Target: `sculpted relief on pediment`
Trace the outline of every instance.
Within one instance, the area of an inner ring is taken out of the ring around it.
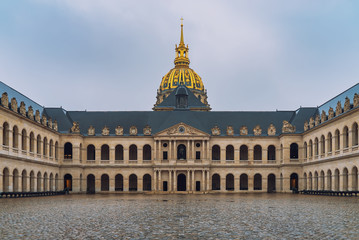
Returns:
[[[180,124],[177,124],[156,134],[158,136],[200,136],[207,136],[208,134],[188,125],[183,123],[178,123]]]

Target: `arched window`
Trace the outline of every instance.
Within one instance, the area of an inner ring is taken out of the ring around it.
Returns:
[[[18,146],[18,141],[19,133],[18,128],[19,127],[15,126],[13,128],[13,141],[12,145],[14,149],[15,147],[17,150]]]
[[[246,145],[242,145],[240,148],[240,160],[248,160],[248,147]]]
[[[115,191],[123,191],[123,176],[121,174],[117,174],[115,177]]]
[[[331,132],[329,132],[327,137],[328,141],[328,152],[331,153],[332,151],[332,146],[333,148],[332,141],[332,136]]]
[[[143,160],[151,160],[151,154],[152,156],[151,150],[151,146],[147,144],[145,146],[144,144],[143,151]]]
[[[49,156],[52,157],[53,157],[53,146],[54,148],[53,144],[53,140],[51,138],[49,145]]]
[[[268,145],[267,152],[267,160],[276,160],[276,150],[275,146],[271,145],[269,147]]]
[[[25,129],[22,130],[21,139],[21,149],[25,151],[26,149],[27,151],[27,140],[26,142],[27,138],[27,133]]]
[[[358,144],[358,139],[359,141],[358,136],[359,136],[358,133],[358,124],[356,123],[355,122],[352,126],[352,144],[353,146],[357,146]]]
[[[91,144],[87,146],[87,160],[95,160],[95,146]]]
[[[41,154],[41,137],[39,134],[37,137],[37,154]]]
[[[55,159],[58,159],[58,143],[56,140],[55,145]]]
[[[178,144],[177,151],[177,158],[178,160],[182,159],[186,159],[186,146],[184,144],[180,144],[179,146]]]
[[[212,160],[220,160],[220,147],[218,145],[214,145],[213,147],[212,145]]]
[[[129,148],[129,160],[137,160],[137,146],[135,145],[131,145]]]
[[[320,139],[321,143],[321,154],[324,155],[325,153],[325,138],[323,134],[321,137],[321,141]]]
[[[335,132],[335,150],[340,150],[340,131],[337,129]]]
[[[226,160],[234,160],[234,147],[232,145],[228,145],[226,148]]]
[[[109,176],[107,174],[103,174],[101,177],[101,191],[109,191]]]
[[[262,190],[262,176],[259,174],[255,174],[254,177],[254,186],[253,184],[254,190]]]
[[[137,176],[135,174],[131,174],[129,177],[129,191],[137,191]]]
[[[43,141],[43,155],[46,156],[48,155],[48,148],[47,150],[48,144],[46,136]]]
[[[9,125],[6,121],[3,125],[3,145],[5,146],[9,146]]]
[[[109,146],[106,144],[105,144],[101,146],[101,160],[109,160]]]
[[[64,189],[66,189],[66,188],[70,190],[68,191],[72,191],[72,175],[70,174],[65,174],[64,177]]]
[[[229,191],[233,191],[234,189],[234,178],[233,174],[227,174],[226,177],[226,190]]]
[[[123,146],[121,145],[116,145],[115,150],[115,160],[124,160],[123,155]]]
[[[292,173],[290,176],[290,190],[298,190],[298,174],[296,173]]]
[[[212,174],[212,190],[220,190],[220,176],[218,174],[214,174],[213,176]]]
[[[72,150],[73,152],[72,148],[73,150],[72,144],[70,142],[66,142],[64,146],[64,159],[72,159],[73,155]]]
[[[240,190],[248,190],[248,175],[246,174],[241,174],[240,177]]]
[[[343,146],[344,148],[348,148],[349,146],[349,131],[347,126],[345,126],[343,130]]]
[[[311,139],[309,142],[309,157],[312,158],[313,156],[313,143]]]
[[[35,140],[34,134],[32,131],[30,134],[30,144],[29,148],[30,152],[32,152],[33,154],[34,150]]]
[[[315,138],[314,145],[314,152],[315,156],[318,156],[319,152],[319,143],[318,138]]]
[[[267,178],[267,191],[268,193],[275,192],[276,190],[276,178],[274,174],[269,174]]]
[[[290,158],[293,159],[298,159],[298,144],[296,143],[292,143],[290,146]]]
[[[151,191],[151,175],[147,174],[146,173],[143,177],[143,191]]]
[[[307,159],[308,155],[307,149],[308,145],[307,147],[307,142],[304,142],[304,150],[303,148],[304,152],[304,158]]]
[[[256,145],[255,147],[254,145],[254,160],[262,160],[262,147],[260,145]]]

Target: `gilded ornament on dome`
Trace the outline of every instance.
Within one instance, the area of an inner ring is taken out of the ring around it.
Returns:
[[[143,130],[143,134],[147,136],[150,135],[151,135],[151,127],[148,125],[147,124]]]
[[[71,133],[80,133],[80,131],[79,122],[73,122],[73,125],[70,130]]]
[[[234,134],[234,130],[232,126],[227,126],[227,135],[229,136],[233,136]]]
[[[220,130],[218,126],[215,126],[211,129],[212,135],[216,136],[220,135]]]
[[[91,124],[90,127],[88,129],[88,135],[90,136],[94,136],[95,134],[95,129]]]
[[[35,121],[39,123],[40,123],[40,121],[41,119],[39,110],[36,110],[35,115]]]
[[[359,96],[356,92],[354,95],[353,102],[353,107],[355,107],[359,106]]]
[[[9,103],[8,96],[7,92],[4,92],[2,95],[1,99],[1,103],[3,107],[8,108],[9,108]]]
[[[108,136],[110,131],[108,127],[106,125],[102,130],[102,135],[104,136]]]
[[[135,126],[131,126],[130,129],[129,133],[131,134],[129,135],[135,136],[133,135],[137,135],[137,127]]]
[[[283,122],[282,133],[294,133],[296,130],[295,126],[294,126],[287,121],[285,119]]]
[[[321,117],[321,121],[322,123],[326,121],[327,117],[325,112],[326,111],[322,110]]]
[[[16,98],[12,98],[11,101],[11,110],[15,112],[17,112],[18,108],[17,102]]]
[[[309,127],[308,121],[305,121],[304,126],[304,131],[306,131],[310,128]]]
[[[240,135],[248,135],[248,128],[246,126],[242,126],[240,129]]]
[[[28,118],[32,120],[34,120],[34,115],[32,106],[29,106],[28,111]]]
[[[332,107],[330,107],[328,113],[328,120],[332,119],[334,116],[334,111]]]
[[[253,130],[254,135],[257,136],[261,135],[262,134],[262,130],[260,126],[261,125],[259,125],[255,126],[255,128]]]
[[[345,99],[344,108],[344,112],[348,111],[349,109],[350,111],[350,100],[347,96]]]
[[[315,118],[315,126],[318,126],[320,123],[320,116],[317,114]]]
[[[309,120],[309,127],[312,128],[314,127],[314,120],[312,116]]]
[[[267,132],[269,136],[272,136],[276,134],[276,129],[274,125],[272,124],[270,124],[268,128],[268,131]]]
[[[340,115],[342,112],[342,108],[341,103],[339,100],[336,107],[336,113],[335,111],[336,116]]]
[[[119,124],[115,129],[115,135],[119,135],[117,136],[122,135],[123,135],[123,126],[122,128]]]
[[[24,102],[22,101],[20,104],[20,113],[22,116],[26,116],[26,107]]]

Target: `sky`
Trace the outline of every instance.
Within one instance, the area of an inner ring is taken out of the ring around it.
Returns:
[[[207,90],[209,103],[214,111],[260,111],[295,110],[301,107],[316,107],[359,82],[359,1],[335,0],[281,0],[216,1],[212,0],[182,1],[142,1],[100,0],[1,0],[0,5],[0,80],[42,105],[48,107],[62,107],[67,110],[110,111],[150,111],[156,100],[156,93],[162,78],[174,66],[175,46],[180,41],[180,18],[184,17],[184,40],[189,46],[190,67],[200,75]]]

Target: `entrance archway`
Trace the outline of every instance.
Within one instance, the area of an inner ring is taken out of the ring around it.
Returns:
[[[66,174],[64,177],[64,189],[68,188],[70,192],[71,190],[72,192],[72,175],[70,174]]]
[[[268,184],[267,187],[267,191],[268,193],[275,192],[276,190],[276,179],[274,174],[270,174],[268,175],[267,184]]]
[[[177,178],[177,191],[186,191],[186,175],[184,174],[179,174]]]
[[[290,190],[296,189],[297,191],[298,189],[298,174],[294,173],[293,172],[290,176]]]
[[[143,177],[143,191],[151,191],[151,176],[149,174],[145,174]]]
[[[87,177],[87,193],[91,194],[95,193],[95,176],[93,174],[89,174]]]

